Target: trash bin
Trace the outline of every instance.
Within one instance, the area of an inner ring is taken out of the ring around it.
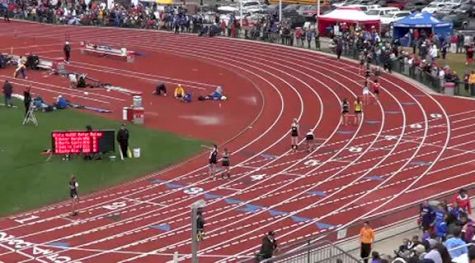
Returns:
[[[139,148],[134,148],[133,151],[133,157],[136,158],[140,158],[141,153],[141,149]]]
[[[455,90],[455,83],[451,82],[446,82],[444,85],[444,94],[448,95],[452,95],[452,97],[455,93],[454,88]]]
[[[143,107],[142,102],[142,97],[137,95],[135,96],[133,96],[133,107],[135,108],[139,108]]]
[[[144,108],[140,107],[138,108],[134,108],[132,109],[133,115],[133,123],[136,124],[143,124],[144,122]]]

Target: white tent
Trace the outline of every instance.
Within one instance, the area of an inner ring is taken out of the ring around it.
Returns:
[[[341,7],[327,14],[318,17],[318,23],[319,31],[322,36],[327,34],[326,28],[330,26],[331,27],[338,23],[357,24],[361,27],[367,30],[374,29],[379,32],[380,26],[380,19],[369,16],[363,11],[356,7]]]

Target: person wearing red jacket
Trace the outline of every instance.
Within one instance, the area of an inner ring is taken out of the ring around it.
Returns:
[[[459,208],[463,209],[469,216],[471,213],[471,204],[470,199],[468,195],[466,190],[462,188],[461,190],[460,188],[458,195],[457,193],[454,199],[454,203],[457,203]]]

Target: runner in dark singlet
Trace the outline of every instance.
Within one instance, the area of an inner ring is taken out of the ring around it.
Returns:
[[[216,179],[215,174],[216,176],[216,167],[218,154],[218,150],[217,145],[213,145],[213,147],[210,152],[209,159],[209,173],[212,178],[213,176],[213,179]]]
[[[342,103],[342,121],[344,125],[348,125],[348,121],[349,105],[348,100],[345,98]]]
[[[226,176],[229,178],[230,178],[230,161],[229,154],[227,148],[225,148],[224,151],[222,158],[222,166],[224,170],[221,176],[222,176],[223,179],[225,175]]]
[[[70,197],[71,197],[72,212],[71,215],[74,216],[78,215],[78,212],[76,211],[76,207],[79,202],[78,190],[78,186],[79,186],[75,176],[73,174],[69,182]]]
[[[294,151],[296,151],[298,148],[298,143],[299,129],[299,125],[297,119],[294,119],[292,124],[291,127],[291,146]]]

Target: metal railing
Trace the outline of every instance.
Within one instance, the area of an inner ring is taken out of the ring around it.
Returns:
[[[292,252],[289,254],[277,256],[271,259],[262,261],[260,262],[271,263],[332,263],[339,262],[338,259],[343,263],[357,263],[361,261],[339,247],[333,243],[327,240],[323,240],[316,243],[310,244],[307,246]]]

